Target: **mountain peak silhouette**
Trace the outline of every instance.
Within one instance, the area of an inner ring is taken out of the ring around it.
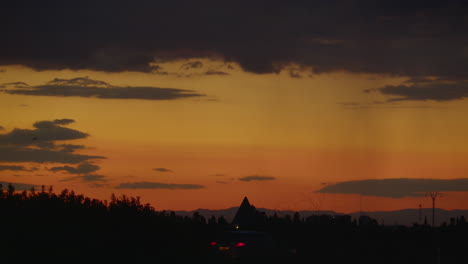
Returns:
[[[245,196],[233,219],[232,224],[239,226],[242,226],[251,225],[255,224],[256,218],[256,208],[252,205],[250,203],[247,197]]]

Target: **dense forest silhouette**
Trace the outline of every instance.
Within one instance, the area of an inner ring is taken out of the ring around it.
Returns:
[[[0,195],[1,253],[4,258],[13,260],[24,259],[52,258],[77,260],[98,259],[110,261],[119,260],[126,260],[134,262],[152,261],[165,259],[173,262],[193,260],[215,261],[221,263],[239,262],[252,260],[230,260],[216,254],[209,247],[210,242],[219,234],[237,229],[222,217],[206,217],[196,212],[190,217],[177,215],[171,211],[158,211],[149,204],[143,204],[138,197],[118,196],[112,195],[109,201],[90,198],[67,189],[55,194],[52,187],[42,186],[41,190],[16,191],[12,184],[5,187],[0,185]],[[288,263],[294,262],[345,263],[357,261],[361,263],[468,263],[466,251],[468,247],[468,224],[463,216],[453,219],[439,227],[415,224],[410,227],[380,225],[376,220],[364,215],[354,220],[350,216],[314,215],[304,218],[298,213],[281,217],[255,211],[255,222],[248,226],[241,226],[239,230],[254,230],[271,234],[278,248],[274,256],[264,256],[264,260]]]

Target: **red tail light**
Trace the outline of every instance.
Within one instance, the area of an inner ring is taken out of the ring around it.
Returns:
[[[209,245],[213,246],[217,245],[217,242],[213,242],[215,241],[209,243],[211,244]]]
[[[237,242],[239,243],[235,244],[235,247],[244,247],[245,245],[245,243],[241,242]]]

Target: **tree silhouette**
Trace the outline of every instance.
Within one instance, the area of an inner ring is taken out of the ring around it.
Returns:
[[[6,192],[0,184],[0,223],[4,227],[0,241],[0,247],[9,251],[11,256],[17,256],[26,252],[35,256],[41,253],[53,257],[74,257],[78,255],[89,258],[97,254],[107,260],[121,260],[123,255],[136,262],[150,261],[169,262],[161,260],[166,257],[172,262],[183,262],[216,258],[210,250],[209,243],[217,235],[233,230],[231,224],[223,217],[211,217],[207,219],[197,211],[191,217],[178,215],[172,211],[158,211],[149,204],[143,204],[139,197],[112,194],[109,201],[90,198],[65,188],[56,195],[52,187],[43,186],[40,190],[16,191],[13,185],[9,184]],[[468,233],[468,225],[464,216],[453,218],[448,224],[437,227],[415,224],[411,227],[379,225],[375,219],[362,216],[358,222],[347,215],[313,215],[303,218],[297,211],[292,215],[279,216],[275,214],[268,216],[264,213],[257,212],[258,225],[252,225],[249,231],[266,232],[272,236],[278,248],[274,253],[287,252],[295,252],[297,263],[311,261],[331,263],[341,263],[359,260],[363,263],[373,263],[377,260],[381,263],[411,263],[432,262],[434,256],[426,252],[435,252],[434,245],[440,246],[440,258],[445,263],[467,263],[466,248],[467,244],[463,242]],[[282,263],[294,263],[293,259],[288,259]],[[288,258],[292,255],[285,254]]]

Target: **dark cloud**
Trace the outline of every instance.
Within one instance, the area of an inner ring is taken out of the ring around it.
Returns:
[[[228,75],[230,74],[222,71],[216,70],[209,70],[205,72],[204,75],[214,75],[223,76]]]
[[[41,187],[38,185],[22,183],[14,183],[10,182],[0,181],[1,186],[2,184],[3,190],[7,190],[9,184],[12,184],[16,191],[30,190],[33,188],[37,189],[37,188]]]
[[[113,72],[126,71],[152,72],[152,61],[201,58],[219,58],[228,63],[236,61],[244,70],[255,73],[270,73],[277,72],[291,64],[310,67],[317,73],[343,70],[357,72],[412,76],[460,76],[467,77],[468,59],[466,48],[467,39],[466,35],[468,2],[459,0],[435,1],[372,0],[264,1],[243,1],[231,2],[208,0],[189,2],[183,0],[131,2],[120,0],[92,2],[83,0],[78,3],[60,2],[39,6],[35,0],[17,2],[12,1],[2,7],[0,22],[4,26],[1,37],[8,40],[0,43],[0,65],[21,64],[38,70],[61,69],[79,70],[83,69]]]
[[[289,75],[291,78],[295,78],[299,79],[303,78],[301,74],[298,71],[290,69],[289,71]]]
[[[166,76],[172,74],[165,70],[164,69],[162,66],[158,65],[153,65],[152,71],[151,73],[153,74]]]
[[[81,178],[83,181],[88,182],[93,182],[98,181],[100,182],[107,181],[106,177],[102,175],[90,175],[92,174],[88,175],[79,176],[76,178]]]
[[[29,85],[27,83],[23,82],[12,82],[8,83],[4,83],[0,84],[0,88],[29,88]]]
[[[228,182],[220,181],[216,181],[216,183],[221,184],[230,184]]]
[[[64,118],[66,119],[56,119],[52,122],[54,122],[54,124],[61,125],[67,125],[76,121],[72,119],[68,119]]]
[[[54,172],[63,171],[67,172],[70,174],[88,174],[96,171],[100,169],[101,168],[97,165],[92,164],[88,163],[82,163],[84,164],[80,164],[76,167],[67,166],[57,167],[53,167],[48,170]]]
[[[114,188],[119,189],[169,189],[173,190],[180,189],[200,189],[205,187],[201,185],[191,184],[173,184],[169,183],[149,182],[135,182],[131,183],[122,183]]]
[[[42,96],[71,97],[100,98],[98,99],[130,99],[153,100],[173,100],[182,98],[199,97],[204,96],[203,94],[199,94],[189,90],[170,88],[148,87],[127,87],[112,86],[102,81],[94,80],[84,77],[80,77],[72,79],[56,79],[44,85],[31,86],[29,89],[6,89],[2,92],[9,94],[23,95]]]
[[[70,79],[66,79],[56,78],[51,81],[47,83],[48,85],[61,86],[69,86],[88,87],[101,87],[103,88],[108,87],[112,87],[112,85],[108,84],[109,83],[103,81],[90,79],[90,78],[86,76],[87,77],[78,77]]]
[[[226,174],[214,174],[214,176],[219,177],[226,176]]]
[[[8,170],[11,171],[25,171],[29,172],[34,171],[39,169],[35,167],[29,168],[24,167],[26,166],[14,165],[0,165],[0,171]]]
[[[433,79],[425,77],[421,77],[420,76],[416,77],[413,77],[403,82],[406,83],[428,83],[434,81]]]
[[[415,179],[401,178],[399,179],[364,180],[342,182],[326,186],[318,191],[320,193],[356,194],[362,195],[394,198],[411,197],[418,197],[423,196],[428,192],[468,192],[468,178],[452,179],[442,180],[444,179]]]
[[[40,162],[38,163],[51,162],[75,164],[94,159],[102,159],[106,157],[98,156],[84,155],[72,153],[76,149],[82,148],[82,145],[66,144],[57,145],[56,142],[59,141],[83,139],[89,136],[88,134],[80,131],[61,126],[75,122],[71,119],[56,119],[52,121],[38,121],[33,124],[34,129],[22,129],[16,128],[8,133],[0,134],[0,162]]]
[[[10,132],[5,134],[0,134],[0,146],[9,146],[13,145],[20,146],[27,146],[43,144],[49,144],[54,141],[69,140],[82,139],[88,137],[89,135],[80,131],[60,126],[60,125],[56,123],[57,121],[39,121],[33,124],[36,129],[20,129],[16,128]],[[66,122],[71,122],[68,119]],[[60,120],[58,122],[64,122]]]
[[[381,88],[365,90],[368,92],[379,92],[385,95],[392,96],[392,98],[388,99],[389,102],[406,101],[425,101],[429,100],[438,101],[444,101],[459,100],[468,97],[468,81],[452,81],[432,80],[425,78],[413,78],[400,85],[388,85]]]
[[[153,171],[162,172],[172,172],[172,170],[165,168],[154,168]]]
[[[245,182],[254,181],[263,181],[274,180],[277,178],[270,176],[253,175],[251,176],[247,176],[239,178],[240,181],[247,181]]]
[[[29,162],[46,163],[48,162],[53,163],[57,163],[76,164],[91,160],[98,159],[105,159],[105,157],[101,156],[86,155],[70,153],[65,152],[42,149],[31,148],[23,147],[0,147],[0,162]]]
[[[108,180],[106,176],[102,175],[90,174],[86,174],[88,175],[83,175],[71,177],[60,180],[62,182],[80,180],[78,181],[89,182],[107,182]]]
[[[403,105],[399,104],[396,102],[340,102],[337,104],[341,106],[345,109],[359,110],[364,109],[427,109],[434,108],[433,106],[427,105]]]
[[[70,153],[75,151],[76,150],[81,149],[85,149],[85,146],[83,145],[67,144],[62,144],[57,147],[60,147],[59,151]]]
[[[194,69],[198,69],[203,67],[203,63],[200,61],[192,61],[194,62],[190,62],[184,63],[181,67],[181,69],[186,70]]]
[[[107,186],[107,184],[97,183],[93,183],[89,184],[90,187],[97,188],[101,188]]]

